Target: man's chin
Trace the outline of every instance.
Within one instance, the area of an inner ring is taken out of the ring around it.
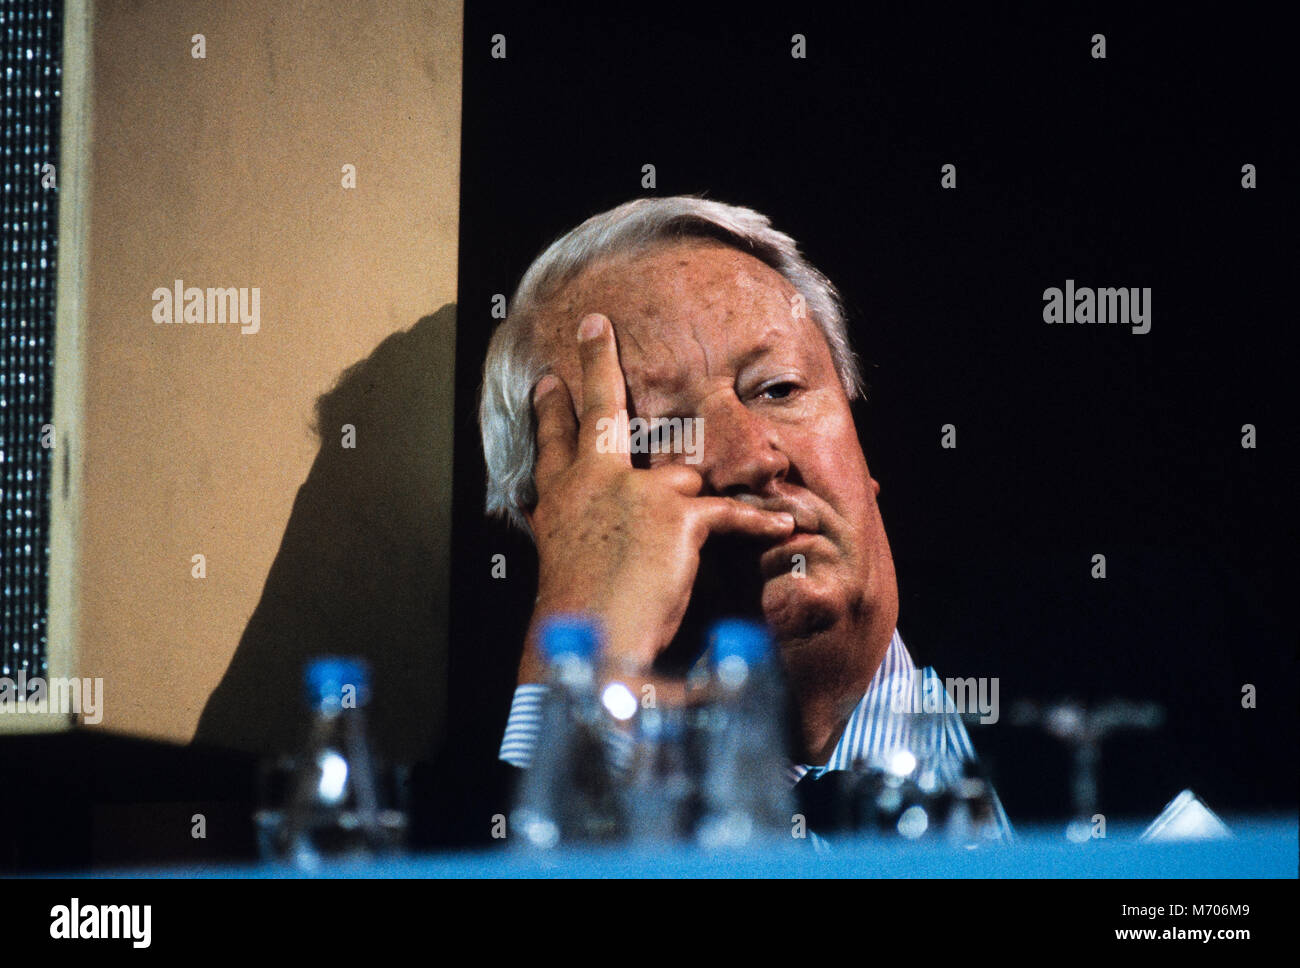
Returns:
[[[844,615],[845,609],[834,588],[828,587],[806,575],[795,575],[786,573],[770,579],[764,585],[761,598],[762,613],[776,640],[785,643],[793,643],[810,638],[833,627]]]

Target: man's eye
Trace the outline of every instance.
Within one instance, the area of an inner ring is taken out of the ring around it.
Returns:
[[[783,381],[763,387],[759,392],[759,396],[771,399],[784,399],[797,391],[799,386],[796,383],[788,381]]]

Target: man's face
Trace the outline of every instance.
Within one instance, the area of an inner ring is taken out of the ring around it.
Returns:
[[[702,418],[704,446],[694,467],[704,477],[704,494],[728,496],[795,515],[796,531],[787,541],[751,547],[752,561],[737,564],[737,577],[754,563],[761,587],[761,608],[794,675],[846,675],[869,680],[887,647],[898,614],[897,590],[891,554],[876,500],[879,487],[868,471],[848,402],[820,329],[799,310],[796,289],[773,269],[748,254],[709,240],[684,240],[597,262],[552,298],[536,323],[541,352],[570,389],[577,414],[583,411],[580,364],[574,337],[578,321],[588,312],[604,313],[613,322],[632,417]],[[651,456],[651,463],[686,460],[684,454]]]

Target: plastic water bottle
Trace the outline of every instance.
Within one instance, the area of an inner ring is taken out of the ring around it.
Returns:
[[[710,633],[710,701],[701,715],[704,767],[702,786],[704,814],[695,834],[698,843],[706,847],[736,847],[790,835],[794,801],[786,777],[785,692],[778,660],[765,627],[749,621],[729,620],[718,623]]]
[[[698,813],[698,776],[687,709],[682,705],[663,701],[641,708],[636,716],[635,743],[624,787],[630,840],[638,845],[660,845],[687,842],[691,839]]]
[[[270,836],[269,853],[305,870],[314,870],[327,860],[351,860],[373,857],[398,850],[404,842],[407,824],[404,813],[382,807],[365,724],[365,709],[370,697],[369,671],[364,662],[348,658],[328,657],[311,660],[305,671],[306,698],[313,713],[308,742],[291,781],[289,799]]]
[[[618,773],[609,742],[618,724],[602,705],[598,675],[601,636],[597,624],[587,617],[567,615],[548,618],[539,629],[539,647],[548,666],[549,690],[543,708],[541,730],[531,766],[522,779],[510,822],[511,844],[547,850],[562,845],[611,843],[627,835]]]

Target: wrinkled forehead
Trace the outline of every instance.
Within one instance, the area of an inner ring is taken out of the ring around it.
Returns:
[[[614,321],[621,361],[631,384],[638,373],[667,375],[671,370],[712,371],[767,344],[798,344],[808,341],[825,346],[820,333],[801,310],[797,289],[774,269],[752,256],[710,238],[661,242],[646,249],[615,255],[593,264],[555,293],[537,316],[535,336],[544,359],[563,377],[579,372],[574,334],[583,315],[601,312]]]

